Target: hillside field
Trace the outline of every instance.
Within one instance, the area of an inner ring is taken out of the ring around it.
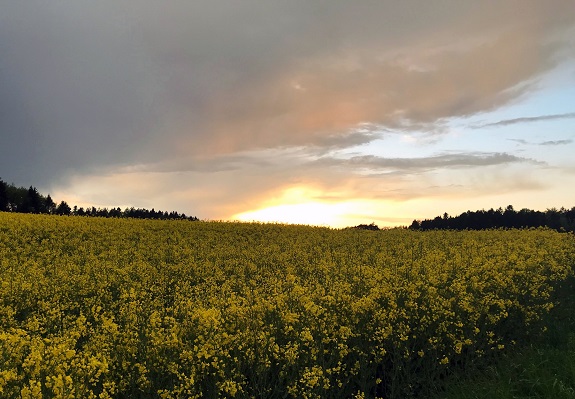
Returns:
[[[574,272],[575,236],[544,229],[472,231],[344,230],[292,225],[92,218],[6,213],[0,212],[0,398],[398,398],[421,397],[439,387],[446,374],[488,361],[545,330],[545,316],[557,300],[554,290]]]

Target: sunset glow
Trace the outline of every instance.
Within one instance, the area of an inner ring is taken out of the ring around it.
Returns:
[[[245,212],[232,216],[232,219],[249,222],[254,221],[278,223],[305,224],[324,226],[337,226],[340,218],[343,214],[341,204],[323,204],[319,202],[310,202],[306,203],[277,205],[258,210]]]

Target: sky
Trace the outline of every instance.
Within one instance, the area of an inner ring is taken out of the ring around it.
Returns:
[[[575,206],[575,3],[571,0],[453,0],[419,1],[258,0],[128,1],[27,0],[3,2],[0,23],[0,179],[18,186],[32,186],[56,200],[79,206],[151,208],[182,212],[207,220],[235,220],[311,224],[338,228],[372,222],[381,227],[411,224],[412,220],[508,206],[538,210]]]

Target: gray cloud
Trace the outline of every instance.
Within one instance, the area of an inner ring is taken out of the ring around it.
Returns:
[[[539,145],[548,146],[563,145],[567,145],[573,143],[573,140],[555,140],[553,141],[546,141],[539,143]]]
[[[336,166],[343,166],[348,168],[369,170],[375,172],[384,170],[387,171],[397,171],[401,174],[447,168],[459,168],[476,167],[516,163],[539,163],[539,162],[526,158],[519,157],[505,153],[486,153],[477,152],[473,153],[450,153],[418,158],[386,158],[372,155],[356,156],[346,159],[330,157],[322,158],[316,162],[323,165]]]
[[[527,123],[531,123],[544,121],[548,121],[568,119],[575,119],[575,112],[571,113],[548,115],[544,115],[532,117],[525,117],[510,119],[503,120],[496,122],[492,123],[488,123],[470,126],[474,129],[479,129],[489,127],[496,127]]]
[[[516,142],[516,143],[524,145],[527,145],[532,144],[527,141],[528,140],[521,139],[507,139],[510,141]]]
[[[551,140],[540,142],[532,142],[522,139],[508,139],[509,141],[513,141],[523,145],[528,145],[547,146],[551,146],[568,145],[573,143],[573,140],[569,139],[563,140]]]
[[[328,150],[364,144],[378,138],[370,132],[348,133],[366,124],[395,129],[435,132],[443,119],[495,109],[531,89],[530,83],[556,64],[552,56],[562,50],[569,38],[561,34],[573,25],[571,1],[526,0],[518,7],[515,1],[466,2],[447,0],[440,5],[416,1],[346,2],[319,1],[165,2],[49,2],[33,0],[3,4],[0,20],[0,172],[3,179],[26,185],[43,185],[67,176],[136,165],[171,165],[170,169],[202,170],[235,169],[240,161],[232,156],[256,150],[305,146]],[[435,162],[459,162],[446,159]]]

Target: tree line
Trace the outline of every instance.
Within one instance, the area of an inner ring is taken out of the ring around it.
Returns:
[[[57,204],[49,194],[45,196],[38,192],[36,188],[31,186],[27,189],[23,187],[17,187],[13,184],[9,184],[0,179],[0,211],[24,213],[47,214],[74,216],[81,216],[131,218],[154,219],[175,219],[196,221],[200,219],[194,216],[188,216],[184,213],[161,211],[157,211],[153,208],[150,210],[142,208],[136,208],[132,207],[122,210],[118,207],[114,208],[79,207],[75,206],[71,206],[65,201],[61,201]]]
[[[560,231],[566,231],[575,232],[575,207],[568,209],[562,207],[561,209],[552,208],[545,211],[539,211],[524,209],[516,211],[511,204],[504,209],[503,208],[465,212],[457,216],[451,216],[446,213],[433,219],[418,220],[414,220],[408,229],[417,230],[448,229],[457,230],[478,230],[500,228],[525,228],[548,227]]]

